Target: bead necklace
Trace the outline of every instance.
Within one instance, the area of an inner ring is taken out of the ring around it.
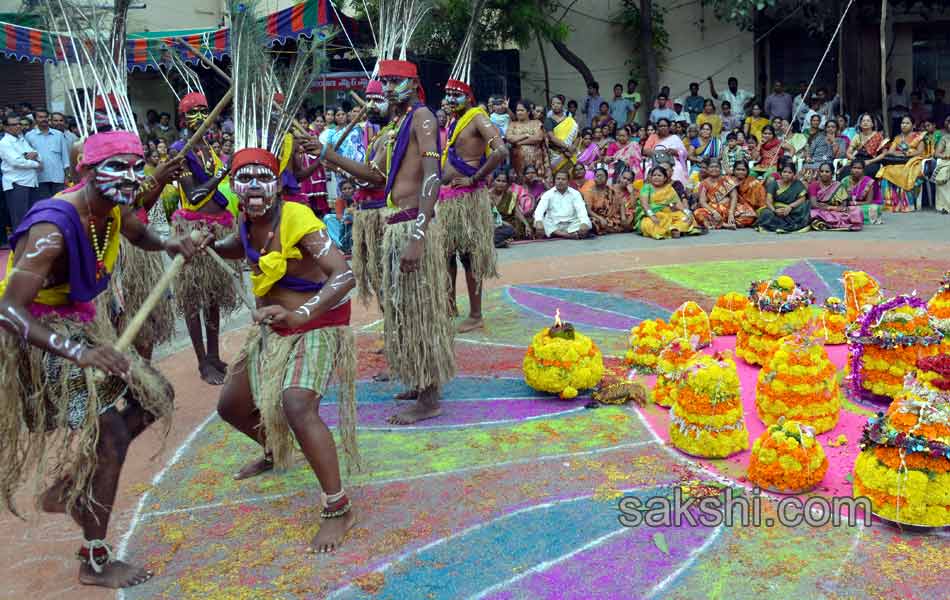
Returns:
[[[101,242],[97,235],[96,220],[91,214],[89,217],[89,224],[90,236],[96,258],[96,279],[100,281],[107,273],[104,259],[111,233],[113,222],[111,217],[106,218],[106,225],[105,234]]]

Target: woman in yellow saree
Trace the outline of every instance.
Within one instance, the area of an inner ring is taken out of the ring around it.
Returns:
[[[578,125],[572,116],[564,112],[563,101],[558,97],[553,97],[551,101],[552,115],[545,119],[544,128],[547,133],[550,150],[551,177],[564,168],[570,169],[576,161],[574,145],[579,131]]]
[[[655,239],[678,238],[684,234],[692,234],[701,232],[696,225],[691,212],[683,203],[671,184],[671,176],[664,167],[656,166],[649,171],[650,183],[643,186],[640,195],[640,201],[637,207],[637,229],[643,236]]]
[[[901,119],[901,133],[894,138],[882,162],[885,166],[881,167],[876,176],[880,181],[885,210],[895,212],[912,212],[915,208],[921,189],[923,157],[921,155],[924,149],[923,140],[923,133],[913,131],[914,125],[913,121],[908,115]]]

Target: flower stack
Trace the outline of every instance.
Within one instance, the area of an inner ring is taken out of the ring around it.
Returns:
[[[797,334],[782,339],[767,364],[760,370],[756,388],[756,409],[761,420],[767,425],[775,424],[783,418],[799,422],[812,428],[819,434],[833,429],[839,420],[841,396],[835,368],[820,340],[801,334]]]
[[[812,320],[811,306],[814,301],[813,291],[798,285],[790,276],[781,276],[773,280],[758,281],[751,284],[749,295],[749,303],[736,338],[736,354],[748,363],[754,365],[765,365],[776,348],[779,339],[800,331]]]
[[[942,351],[950,353],[950,271],[948,271],[941,281],[941,286],[929,301],[927,307],[933,325],[944,337]]]
[[[675,337],[674,330],[662,319],[655,320],[644,320],[631,330],[629,341],[630,347],[626,353],[626,364],[643,373],[655,373],[659,354]]]
[[[570,323],[562,323],[558,312],[554,326],[542,330],[534,336],[523,362],[523,370],[526,382],[532,389],[558,395],[565,400],[577,397],[579,391],[595,387],[604,375],[604,366],[602,354],[590,338],[576,331]]]
[[[918,359],[939,354],[942,337],[931,325],[926,304],[915,296],[901,295],[869,309],[849,335],[849,369],[850,391],[853,397],[881,403],[889,403],[902,391],[905,376],[914,369]]]
[[[819,338],[823,340],[826,345],[841,345],[847,343],[847,329],[849,324],[846,305],[838,297],[828,297],[818,311],[814,323],[814,329]]]
[[[862,271],[844,271],[842,279],[844,286],[848,323],[854,323],[870,307],[883,301],[879,283],[867,273]]]
[[[691,340],[697,339],[697,348],[704,348],[710,345],[712,340],[712,334],[709,316],[696,302],[686,301],[671,315],[670,324],[676,336]]]
[[[919,359],[916,375],[909,376],[902,391],[886,411],[870,419],[863,432],[861,451],[856,460],[853,479],[853,495],[869,497],[876,514],[891,521],[914,525],[939,527],[950,526],[950,354]]]
[[[781,419],[778,423],[769,426],[753,444],[748,471],[748,479],[760,488],[781,493],[804,493],[816,487],[823,479],[827,471],[829,464],[823,448],[815,437],[814,430],[808,426],[795,421]]]
[[[685,369],[690,360],[696,355],[697,351],[694,343],[682,338],[676,338],[661,351],[658,360],[657,371],[658,375],[653,392],[653,399],[656,404],[665,407],[672,407],[679,389],[679,383],[685,375]]]
[[[670,416],[670,441],[677,448],[691,455],[712,458],[723,458],[749,448],[748,433],[744,421],[739,379],[735,363],[730,353],[713,355],[698,354],[689,362],[679,388]]]
[[[718,299],[710,315],[710,323],[714,336],[737,335],[745,311],[749,304],[748,297],[736,292],[729,292]]]

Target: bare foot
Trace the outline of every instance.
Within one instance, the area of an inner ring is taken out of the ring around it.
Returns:
[[[61,478],[42,494],[40,501],[41,510],[47,513],[66,513],[65,498],[65,489],[69,480],[66,478]]]
[[[79,577],[80,584],[96,586],[114,589],[132,587],[148,581],[154,574],[150,571],[117,560],[102,566],[102,573],[96,573],[89,564],[84,563],[80,566]]]
[[[419,396],[419,392],[416,390],[407,390],[394,396],[395,400],[416,400]]]
[[[343,516],[329,519],[322,519],[320,523],[320,528],[307,551],[311,553],[328,553],[333,552],[341,546],[344,538],[349,530],[356,524],[356,517],[355,510],[352,509]]]
[[[469,317],[462,322],[459,327],[458,330],[459,333],[465,333],[484,328],[484,322],[482,318]]]
[[[206,362],[199,365],[199,372],[202,380],[211,385],[223,385],[225,378],[225,373],[220,372],[212,363]]]
[[[228,364],[223,362],[219,357],[209,357],[205,360],[210,364],[222,373],[226,374],[228,369]]]
[[[434,418],[442,414],[442,410],[440,406],[430,406],[417,402],[416,404],[390,417],[387,422],[394,425],[410,425],[423,420]]]
[[[274,466],[273,460],[266,456],[258,460],[248,464],[241,468],[234,476],[234,480],[242,480],[257,476],[266,472],[273,470]]]

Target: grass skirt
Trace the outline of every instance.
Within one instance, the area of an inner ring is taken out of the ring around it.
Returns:
[[[427,230],[424,253],[418,271],[411,273],[402,273],[400,269],[402,252],[409,245],[415,225],[414,221],[388,225],[383,240],[384,336],[386,358],[394,376],[410,390],[422,390],[433,385],[441,387],[455,376],[455,364],[452,323],[449,314],[449,301],[446,285],[447,278],[443,223],[437,219]]]
[[[447,200],[441,200],[436,203],[436,219],[440,222],[445,234],[445,251],[448,256],[471,255],[471,270],[477,281],[499,277],[497,269],[497,256],[494,244],[494,224],[490,195],[487,187],[482,186]]]
[[[369,305],[374,295],[382,307],[382,241],[386,226],[386,220],[392,211],[386,208],[376,209],[357,210],[354,215],[353,228],[352,268],[356,282],[357,296],[360,302],[365,306]]]
[[[254,402],[261,414],[261,425],[266,435],[266,450],[272,453],[275,465],[282,470],[290,466],[295,440],[283,410],[282,399],[287,372],[293,365],[298,352],[302,351],[298,344],[310,333],[282,336],[268,329],[262,340],[262,327],[255,327],[250,332],[240,355],[229,372],[228,378],[247,369],[250,380],[257,384],[251,386]],[[325,346],[333,353],[332,361],[338,386],[339,431],[347,472],[361,469],[356,434],[357,413],[356,406],[356,351],[355,336],[349,326],[324,328],[315,331],[328,336]],[[305,359],[315,362],[324,357],[309,356]],[[322,397],[324,390],[315,392]]]
[[[42,491],[49,479],[68,477],[70,484],[64,493],[68,507],[89,507],[95,503],[92,492],[92,477],[97,467],[96,447],[100,436],[99,415],[128,394],[155,418],[164,420],[163,436],[167,434],[173,409],[174,390],[165,378],[134,353],[129,353],[132,363],[132,376],[129,384],[116,377],[109,377],[99,384],[94,383],[92,370],[82,370],[72,362],[34,347],[4,331],[0,331],[0,386],[5,391],[0,398],[0,492],[4,508],[19,516],[13,497],[21,485],[33,474],[37,493]],[[116,334],[105,314],[100,312],[94,322],[84,323],[54,315],[43,317],[39,320],[60,337],[92,346],[116,343]]]
[[[161,277],[164,272],[163,252],[147,252],[135,246],[122,237],[121,246],[116,268],[109,287],[106,292],[100,296],[100,310],[103,302],[107,303],[114,327],[118,333],[123,332],[132,318],[139,310],[155,284]],[[175,332],[175,310],[170,293],[166,298],[157,304],[135,339],[137,347],[144,345],[152,348],[172,340]]]
[[[235,277],[223,270],[207,253],[199,253],[186,264],[175,279],[173,285],[177,314],[186,317],[198,314],[201,309],[215,303],[220,307],[221,316],[226,317],[243,305],[236,288]],[[237,230],[233,227],[227,228],[219,224],[188,220],[176,214],[172,221],[173,235],[177,237],[188,235],[194,230],[212,232],[216,239],[224,239]],[[228,261],[237,273],[241,273],[241,261]]]

